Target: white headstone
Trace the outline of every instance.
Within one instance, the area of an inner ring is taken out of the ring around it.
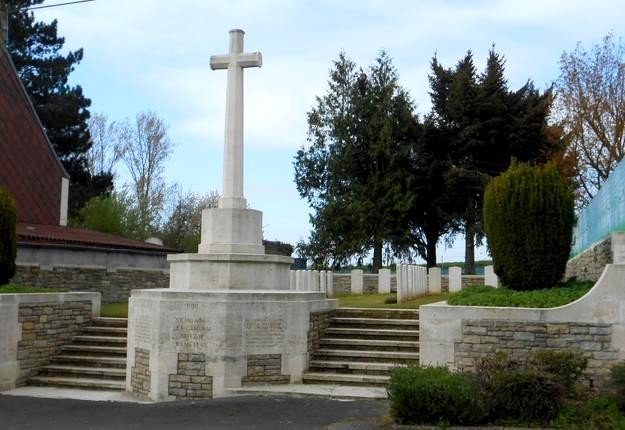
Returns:
[[[327,277],[327,295],[328,297],[332,297],[334,295],[333,280],[333,272],[331,271],[327,271],[326,275]]]
[[[494,271],[494,267],[492,265],[488,265],[484,267],[484,284],[490,286],[497,288],[498,288],[498,278]]]
[[[391,274],[390,269],[380,269],[378,273],[378,294],[389,294],[391,290]]]
[[[429,268],[428,283],[428,290],[430,294],[441,294],[442,289],[441,274],[441,270],[438,266]]]
[[[327,275],[325,270],[323,270],[319,272],[320,291],[326,294],[326,297],[328,292],[327,287]]]
[[[405,285],[404,287],[405,279],[404,272],[402,264],[396,264],[396,285],[397,303],[401,303],[405,301]]]
[[[296,290],[296,271],[292,270],[290,272],[290,290],[292,290],[292,291]]]
[[[351,272],[351,294],[363,294],[363,282],[364,284],[363,270],[359,269],[353,269]]]
[[[449,292],[451,293],[460,291],[462,287],[462,269],[459,267],[449,267]]]

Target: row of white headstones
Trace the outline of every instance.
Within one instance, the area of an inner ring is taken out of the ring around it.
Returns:
[[[396,285],[397,299],[399,303],[429,294],[441,294],[442,290],[443,278],[440,268],[436,267],[428,269],[422,266],[398,264],[396,268]],[[299,270],[291,270],[290,275],[290,289],[294,291],[320,291],[325,292],[329,298],[334,295],[334,275],[333,271]],[[359,269],[353,269],[350,275],[350,294],[364,294],[364,272]],[[449,292],[457,292],[461,290],[463,284],[461,267],[450,267],[448,277]],[[378,286],[377,292],[381,294],[389,294],[391,290],[391,269],[380,269],[377,276]],[[484,284],[497,288],[500,284],[491,264],[484,267]]]

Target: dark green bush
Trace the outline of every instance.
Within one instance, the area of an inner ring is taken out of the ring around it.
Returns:
[[[384,303],[387,304],[396,304],[397,302],[397,296],[395,295],[390,295],[384,299]]]
[[[488,243],[493,259],[494,268],[503,285],[515,290],[530,290],[553,287],[563,276],[571,247],[572,231],[575,221],[573,192],[570,186],[560,175],[555,165],[535,166],[513,163],[507,171],[492,180],[486,188],[484,199],[483,221]]]
[[[462,373],[452,373],[445,368],[437,367],[403,367],[393,369],[387,389],[391,413],[396,422],[404,424],[412,423],[435,424],[443,423],[468,425],[483,422],[488,414],[488,408],[481,392],[479,384],[473,379]]]
[[[610,383],[615,392],[618,407],[621,412],[625,412],[625,360],[613,366],[610,371]]]
[[[557,417],[563,402],[563,387],[552,374],[532,369],[521,369],[503,371],[494,373],[488,385],[488,396],[491,406],[491,417],[495,419],[508,419],[535,422],[546,422]]]
[[[575,384],[586,368],[589,360],[580,352],[542,350],[534,353],[530,359],[530,366],[539,371],[546,372],[552,374],[564,390],[566,394],[570,395],[574,393],[574,388]]]
[[[16,208],[14,200],[4,189],[0,188],[0,285],[6,284],[15,272],[16,244]]]

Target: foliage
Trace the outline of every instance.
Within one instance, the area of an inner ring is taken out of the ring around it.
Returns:
[[[118,149],[119,124],[115,121],[109,122],[106,115],[99,113],[95,113],[88,119],[88,126],[91,138],[91,146],[87,153],[87,163],[89,171],[92,175],[107,174],[113,176],[114,168],[120,157],[120,152]]]
[[[185,194],[179,193],[173,210],[167,221],[164,224],[161,233],[161,237],[165,245],[172,248],[184,250],[184,252],[197,252],[201,237],[201,224],[202,210],[206,208],[215,208],[218,204],[219,195],[216,191],[212,191],[202,196],[191,192]]]
[[[384,304],[397,304],[397,296],[393,294],[389,295],[384,299]]]
[[[364,294],[360,295],[342,294],[338,294],[332,297],[338,300],[339,307],[375,308],[404,309],[417,309],[423,305],[446,300],[449,296],[448,294],[434,295],[429,295],[421,297],[408,301],[400,303],[395,302],[391,303],[387,303],[387,299],[395,296],[388,294]]]
[[[121,318],[128,318],[128,302],[119,302],[121,303],[116,303],[102,304],[100,314],[102,317]]]
[[[15,284],[6,284],[4,285],[0,285],[0,294],[21,294],[40,293],[44,293],[65,292],[69,290],[65,289],[59,288],[35,287],[23,286]]]
[[[92,175],[87,168],[87,152],[91,145],[87,123],[91,101],[84,96],[80,86],[70,86],[67,81],[70,74],[83,58],[83,50],[70,51],[65,55],[61,54],[65,40],[57,35],[57,20],[50,23],[35,22],[33,13],[25,10],[25,7],[40,4],[44,0],[7,0],[7,4],[9,11],[9,40],[7,46],[18,73],[27,91],[57,155],[71,178],[69,201],[70,214],[74,214],[90,198],[112,189],[112,176],[106,173]]]
[[[484,72],[478,76],[470,50],[457,64],[454,69],[443,68],[435,56],[431,63],[430,92],[433,107],[430,117],[436,126],[443,158],[449,160],[448,169],[444,174],[447,190],[454,194],[447,212],[451,214],[456,213],[457,221],[465,235],[465,248],[466,274],[473,274],[475,238],[479,240],[484,188],[490,178],[498,175],[507,169],[512,157],[525,161],[545,162],[559,150],[561,143],[558,134],[547,125],[552,98],[550,90],[541,95],[530,80],[516,92],[509,89],[505,77],[505,59],[493,49],[489,54]]]
[[[551,423],[551,426],[571,430],[625,430],[625,418],[619,410],[616,399],[611,396],[603,395],[602,396],[594,397],[582,402],[569,402],[565,404],[561,411],[560,416]]]
[[[620,38],[617,42],[612,34],[608,34],[600,45],[595,45],[591,51],[586,51],[579,43],[573,52],[563,53],[560,62],[560,75],[555,83],[556,99],[554,118],[564,128],[569,144],[566,155],[575,162],[574,177],[577,188],[577,201],[580,206],[585,206],[599,189],[620,160],[625,156],[625,46]]]
[[[612,367],[610,370],[610,381],[611,385],[615,392],[618,406],[621,411],[625,413],[625,362],[620,362]]]
[[[300,253],[314,260],[317,265],[342,264],[354,255],[364,255],[373,248],[373,266],[375,271],[382,265],[382,251],[386,243],[395,254],[407,251],[414,242],[410,234],[407,217],[411,202],[409,175],[405,174],[409,166],[409,157],[418,124],[412,114],[413,104],[405,90],[399,86],[397,73],[386,53],[382,52],[367,71],[360,69],[341,52],[331,71],[326,95],[317,98],[316,105],[308,114],[308,147],[300,149],[295,158],[295,180],[299,194],[307,200],[313,211],[311,222],[313,228],[308,243],[298,245]]]
[[[450,296],[447,303],[451,305],[472,306],[522,307],[545,308],[561,306],[576,300],[586,294],[594,285],[590,282],[582,282],[572,281],[565,283],[560,283],[558,287],[529,291],[517,291],[504,288],[495,288],[488,286],[483,286],[473,285],[465,287],[461,291]]]
[[[138,215],[130,198],[124,193],[120,192],[118,193],[113,193],[107,196],[95,197],[89,200],[86,204],[79,212],[78,216],[70,219],[71,226],[84,228],[134,239],[142,239],[141,235],[142,231],[139,226]]]
[[[534,352],[530,358],[529,366],[539,371],[552,374],[563,389],[565,394],[574,395],[575,391],[575,383],[582,375],[588,364],[588,360],[581,352],[565,351],[542,350]]]
[[[556,284],[563,276],[571,248],[573,227],[575,222],[574,197],[570,186],[560,175],[555,165],[535,166],[515,163],[503,174],[492,180],[487,187],[484,198],[484,227],[493,259],[494,269],[504,285],[515,290],[530,290],[550,287]]]
[[[538,422],[545,422],[557,417],[562,406],[563,398],[563,389],[553,374],[526,368],[520,368],[511,370],[496,372],[492,377],[488,386],[488,397],[491,404],[491,418],[498,418]]]
[[[16,225],[17,219],[15,202],[9,193],[0,186],[0,285],[6,284],[13,276],[15,272],[15,261],[17,249],[16,240]]]
[[[133,197],[136,203],[141,238],[145,239],[158,227],[161,221],[160,216],[169,192],[163,177],[164,163],[172,153],[174,145],[167,133],[167,127],[164,121],[153,112],[149,111],[145,113],[138,113],[133,124],[128,120],[119,125],[118,146],[118,155],[128,168],[132,181],[131,187]]]
[[[387,392],[390,405],[390,411],[395,421],[401,424],[420,423],[437,424],[441,423],[470,425],[483,422],[488,414],[488,408],[478,384],[464,374],[458,373],[453,373],[442,367],[400,367],[392,370]]]

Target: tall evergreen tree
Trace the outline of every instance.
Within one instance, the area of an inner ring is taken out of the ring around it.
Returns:
[[[373,267],[376,271],[382,264],[382,255],[385,245],[395,253],[405,252],[414,242],[411,237],[408,220],[412,199],[409,180],[410,157],[418,124],[412,114],[413,105],[407,93],[399,86],[397,73],[386,53],[382,52],[368,72],[359,69],[342,53],[331,71],[327,95],[317,98],[317,104],[308,115],[309,130],[308,135],[309,146],[298,151],[295,161],[295,180],[300,195],[306,198],[314,212],[310,219],[314,229],[309,243],[303,247],[322,260],[340,263],[355,255],[362,255],[373,249]]]
[[[25,9],[31,6],[39,4],[44,0],[6,0],[9,13],[8,49],[16,68],[52,144],[63,165],[71,177],[69,203],[70,213],[76,214],[89,198],[111,189],[113,178],[111,172],[102,172],[96,175],[89,174],[86,154],[91,145],[87,121],[90,115],[88,108],[92,102],[84,96],[81,86],[70,86],[67,79],[74,68],[83,58],[83,49],[72,51],[64,55],[60,54],[66,39],[57,35],[57,20],[50,23],[36,22],[33,13]]]
[[[552,99],[550,89],[541,95],[530,80],[517,91],[509,91],[505,77],[505,60],[492,49],[489,54],[485,71],[477,75],[471,51],[459,61],[454,69],[446,69],[433,58],[430,79],[433,118],[450,141],[449,155],[450,167],[447,177],[448,185],[463,203],[464,208],[459,215],[460,229],[465,234],[465,269],[467,273],[474,273],[474,249],[476,240],[481,238],[481,220],[484,188],[490,179],[508,168],[512,159],[541,163],[547,161],[561,148],[560,134],[549,132],[547,122]]]

